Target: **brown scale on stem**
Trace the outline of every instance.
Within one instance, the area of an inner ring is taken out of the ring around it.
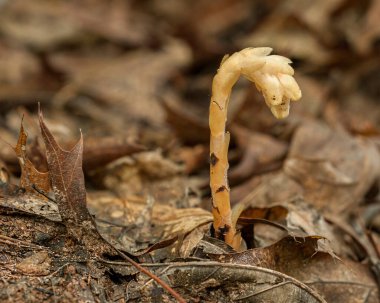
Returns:
[[[214,153],[211,153],[210,158],[210,162],[212,166],[215,166],[219,159],[216,157]]]
[[[265,47],[260,48],[247,48],[230,56],[225,56],[213,80],[209,122],[211,135],[210,140],[210,185],[212,194],[215,237],[224,239],[230,245],[238,251],[241,244],[241,236],[236,230],[235,222],[233,222],[230,204],[230,192],[228,184],[227,173],[229,165],[227,157],[230,135],[225,128],[227,117],[227,109],[232,88],[241,75],[245,77],[256,85],[257,89],[263,93],[266,103],[275,117],[279,119],[287,117],[289,113],[290,101],[298,100],[301,96],[301,92],[293,76],[295,70],[288,64],[292,62],[284,57],[270,54],[273,49]]]

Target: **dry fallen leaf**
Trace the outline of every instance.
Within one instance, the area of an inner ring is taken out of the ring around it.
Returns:
[[[343,261],[332,257],[331,255],[317,251],[317,241],[320,241],[319,237],[311,237],[301,238],[288,236],[280,241],[268,247],[253,249],[239,253],[231,254],[214,255],[208,254],[212,260],[216,260],[223,263],[230,263],[259,266],[272,269],[286,274],[295,278],[313,288],[325,298],[329,302],[377,302],[377,291],[375,282],[372,275],[363,265],[347,260]]]
[[[274,270],[288,274],[293,267],[298,268],[301,266],[306,267],[309,260],[318,253],[318,246],[317,242],[322,239],[318,236],[298,237],[288,236],[269,246],[260,248],[251,249],[241,252],[230,254],[222,254],[218,255],[212,254],[206,254],[213,260],[224,263],[228,263],[249,265],[258,266]]]
[[[9,209],[17,210],[23,212],[40,216],[44,217],[52,221],[61,222],[62,220],[58,210],[57,206],[54,202],[44,199],[43,196],[39,195],[35,193],[26,193],[21,189],[17,187],[12,186],[8,184],[0,184],[0,206]]]
[[[28,192],[35,192],[39,190],[46,194],[48,194],[50,190],[50,180],[48,172],[39,172],[28,158],[26,154],[26,149],[27,135],[24,130],[23,124],[21,124],[19,136],[17,144],[14,148],[14,150],[18,158],[21,169],[20,187],[25,189]],[[42,195],[40,199],[45,199]]]
[[[359,203],[365,194],[380,175],[380,159],[379,154],[376,148],[370,141],[363,138],[354,138],[344,131],[340,130],[333,131],[325,125],[316,123],[305,124],[296,131],[290,148],[288,157],[284,165],[284,170],[286,174],[301,184],[303,188],[303,194],[306,200],[312,203],[318,208],[329,213],[341,213],[350,210]]]
[[[281,3],[277,9],[278,14],[292,15],[296,17],[301,20],[303,24],[312,29],[314,33],[318,33],[317,38],[323,39],[325,41],[330,43],[334,43],[336,39],[331,31],[331,21],[334,20],[334,13],[344,4],[345,0],[322,0],[315,2],[307,2],[300,0],[293,0],[289,2],[285,2]]]
[[[241,47],[245,47],[253,45],[266,45],[275,49],[289,57],[310,61],[311,63],[319,66],[329,63],[331,60],[331,55],[318,41],[317,37],[300,22],[296,19],[289,17],[275,15],[265,20],[263,24],[250,35],[244,38],[241,42]],[[298,41],[304,41],[301,43]]]
[[[26,81],[28,77],[34,77],[38,75],[41,71],[41,67],[39,62],[35,56],[31,53],[21,48],[19,49],[12,48],[0,42],[0,84],[20,84],[24,81]]]
[[[39,118],[42,135],[45,143],[47,159],[52,186],[59,211],[62,217],[63,221],[68,223],[73,220],[75,225],[79,225],[87,221],[92,222],[92,219],[86,208],[86,193],[84,183],[84,178],[82,168],[83,140],[82,136],[74,147],[69,151],[63,150],[57,143],[49,130],[43,120],[42,112],[39,113]]]
[[[343,243],[340,240],[335,234],[333,228],[328,224],[323,216],[314,208],[309,204],[305,202],[301,197],[291,199],[282,201],[274,201],[262,203],[263,201],[252,199],[254,200],[247,199],[242,201],[233,208],[233,218],[238,221],[244,220],[244,225],[253,227],[248,220],[252,220],[255,225],[255,219],[267,220],[267,223],[275,222],[281,225],[286,232],[285,236],[289,235],[296,237],[314,236],[326,239],[328,241],[319,241],[317,246],[318,250],[333,255],[336,253],[343,254],[341,247]],[[260,239],[261,246],[271,244],[273,240],[277,241],[276,234],[271,230],[259,229],[255,228],[254,232],[256,237]],[[250,247],[254,247],[252,243],[246,243]],[[280,234],[282,238],[284,233]]]
[[[99,301],[174,302],[165,290],[124,262],[102,241],[103,237],[180,292],[188,302],[336,302],[378,303],[380,235],[379,178],[380,117],[379,98],[379,1],[320,0],[258,1],[242,0],[194,1],[56,0],[0,1],[0,302],[95,302]],[[280,55],[290,56],[297,71],[296,79],[302,91],[303,101],[294,105],[291,118],[283,121],[272,119],[261,96],[244,81],[239,81],[237,92],[232,94],[227,129],[232,132],[229,175],[235,219],[246,245],[240,253],[212,236],[208,181],[209,127],[207,119],[212,76],[224,54],[236,52],[240,46],[258,47],[264,42]],[[48,176],[45,149],[37,145],[40,134],[36,118],[36,101],[42,102],[46,115],[44,122],[60,144],[48,142],[49,166],[55,176]],[[56,190],[69,192],[59,197],[47,186],[53,179]],[[84,133],[82,157],[77,137],[79,127]],[[231,263],[208,261],[213,254]],[[20,128],[20,117],[23,113],[25,131]],[[85,181],[79,163],[83,157]],[[338,258],[330,257],[331,249]]]
[[[100,231],[102,235],[120,248],[126,249],[131,252],[144,251],[154,243],[156,244],[164,241],[165,245],[159,245],[160,248],[165,247],[174,243],[172,240],[176,240],[181,237],[186,241],[191,240],[186,238],[191,232],[201,226],[207,226],[212,221],[212,217],[211,213],[200,208],[189,208],[177,209],[171,206],[155,200],[153,205],[149,207],[149,203],[153,202],[152,198],[146,199],[138,199],[133,197],[122,199],[114,195],[107,194],[107,192],[101,193],[90,193],[88,202],[91,212],[95,214],[97,218],[103,218],[98,223]],[[136,228],[137,222],[141,228],[144,224],[144,232]],[[125,229],[126,225],[130,227]],[[136,238],[137,234],[140,237]],[[146,215],[140,216],[145,213]]]
[[[50,177],[55,200],[57,204],[59,213],[70,237],[81,244],[85,246],[87,250],[100,255],[107,252],[115,252],[105,240],[101,236],[98,231],[94,220],[87,208],[86,197],[86,192],[82,167],[83,147],[83,139],[82,134],[76,145],[69,151],[64,150],[58,145],[50,131],[44,122],[42,114],[39,108],[39,119],[42,136],[46,147],[46,154]]]
[[[349,43],[354,47],[355,51],[362,55],[368,55],[375,45],[380,33],[378,16],[380,11],[380,6],[379,1],[370,1],[367,7],[363,11],[359,10],[355,6],[355,2],[350,5],[346,11],[342,13],[337,21],[337,26],[344,34]]]
[[[5,35],[22,44],[34,47],[41,50],[54,48],[61,44],[71,40],[75,40],[82,36],[83,38],[83,32],[79,31],[79,27],[71,22],[67,22],[67,18],[64,17],[61,3],[40,0],[33,3],[26,3],[22,1],[18,1],[6,2],[2,8],[1,13],[2,23],[0,28]],[[17,18],[18,15],[23,15],[25,18]]]
[[[327,302],[332,302],[343,303],[348,302],[373,303],[378,302],[378,291],[374,276],[369,270],[367,266],[353,261],[344,259],[340,260],[332,259],[329,255],[318,254],[307,261],[307,266],[295,266],[289,269],[289,275],[303,282],[314,289],[324,297]]]
[[[150,266],[151,269],[157,272],[174,287],[177,289],[182,289],[193,296],[195,295],[195,299],[204,302],[274,302],[279,303],[296,302],[325,303],[325,299],[310,287],[295,279],[279,272],[256,266],[235,264],[223,264],[215,262],[203,262],[167,263]],[[118,265],[113,265],[112,268],[121,275],[129,276],[134,272],[130,267]],[[133,293],[138,297],[149,300],[150,296],[145,293],[141,293],[141,288],[136,285],[132,282],[129,289]],[[151,292],[155,289],[154,283],[150,283]]]
[[[16,264],[16,269],[19,270],[28,275],[48,275],[51,264],[51,260],[47,252],[45,251],[40,251],[42,252],[37,252],[33,254],[33,255],[22,260],[20,263]]]
[[[160,94],[167,79],[178,69],[186,65],[190,61],[191,55],[187,45],[177,40],[170,40],[160,52],[154,52],[149,50],[132,52],[125,55],[110,58],[98,56],[90,57],[84,55],[65,53],[52,55],[48,60],[56,70],[66,73],[69,77],[69,85],[65,88],[75,90],[69,96],[75,95],[75,92],[85,94],[101,100],[107,104],[107,108],[117,116],[123,112],[123,116],[135,121],[144,121],[150,124],[159,125],[163,123],[164,119],[163,109],[160,105]],[[63,91],[56,96],[56,102],[65,103],[68,99]]]
[[[274,168],[279,167],[279,161],[285,157],[287,150],[287,144],[264,134],[258,133],[254,133],[242,127],[235,125],[232,129],[232,134],[236,139],[237,143],[242,150],[243,154],[239,164],[233,167],[229,172],[229,176],[232,183],[252,176],[254,174],[258,174],[263,171]]]

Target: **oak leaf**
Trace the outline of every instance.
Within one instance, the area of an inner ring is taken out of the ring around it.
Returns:
[[[76,226],[85,221],[92,221],[91,215],[88,212],[86,205],[86,194],[82,167],[83,141],[82,133],[79,140],[73,148],[69,151],[62,149],[58,144],[44,122],[42,112],[39,110],[39,119],[42,136],[46,147],[46,154],[54,196],[64,223],[74,223]]]
[[[47,172],[41,172],[37,170],[33,164],[28,158],[26,152],[27,133],[24,131],[23,122],[21,124],[18,141],[15,147],[13,148],[18,158],[21,170],[20,187],[25,189],[27,192],[31,192],[36,193],[35,188],[45,193],[49,193],[51,186],[50,188],[49,173]]]

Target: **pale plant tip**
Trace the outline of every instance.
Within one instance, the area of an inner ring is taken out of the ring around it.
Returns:
[[[257,77],[257,83],[261,89],[262,92],[264,96],[266,103],[272,105],[278,105],[282,103],[283,95],[283,88],[282,88],[279,80],[276,76],[268,74],[264,74],[260,73],[261,77]]]
[[[254,82],[263,95],[266,103],[275,117],[279,119],[283,119],[289,115],[290,101],[295,101],[300,99],[302,95],[301,91],[296,81],[293,76],[294,72],[293,68],[290,66],[291,60],[285,57],[277,55],[269,55],[269,48],[265,48],[254,49],[250,52],[257,54],[268,54],[261,57],[255,57],[265,60],[265,64],[260,68],[255,71],[252,69],[245,69],[244,73],[250,81]]]
[[[287,117],[288,117],[290,109],[289,100],[285,100],[282,104],[274,106],[270,106],[270,109],[273,115],[278,119],[283,119]]]
[[[272,48],[268,47],[258,47],[256,48],[250,48],[251,50],[252,55],[259,56],[268,56],[273,50]]]
[[[264,58],[266,59],[266,63],[261,70],[261,72],[265,73],[274,74],[286,74],[291,75],[295,74],[293,68],[288,64],[290,63],[288,59],[281,56],[271,55]]]
[[[284,95],[290,99],[291,100],[296,101],[300,99],[302,95],[301,91],[296,81],[293,76],[287,75],[285,74],[281,74],[277,76],[284,90]]]

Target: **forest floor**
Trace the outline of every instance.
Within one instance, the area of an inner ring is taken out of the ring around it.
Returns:
[[[338,0],[302,1],[203,0],[129,1],[120,0],[32,1],[13,0],[0,3],[0,302],[246,302],[379,302],[380,270],[380,61],[380,0],[356,1]],[[244,80],[239,81],[231,96],[227,128],[231,135],[228,176],[232,207],[240,213],[236,223],[246,246],[238,252],[213,235],[209,181],[209,128],[208,119],[212,80],[224,56],[244,48],[261,46],[273,47],[273,53],[290,58],[303,96],[299,102],[293,102],[288,119],[274,119],[254,85]]]

